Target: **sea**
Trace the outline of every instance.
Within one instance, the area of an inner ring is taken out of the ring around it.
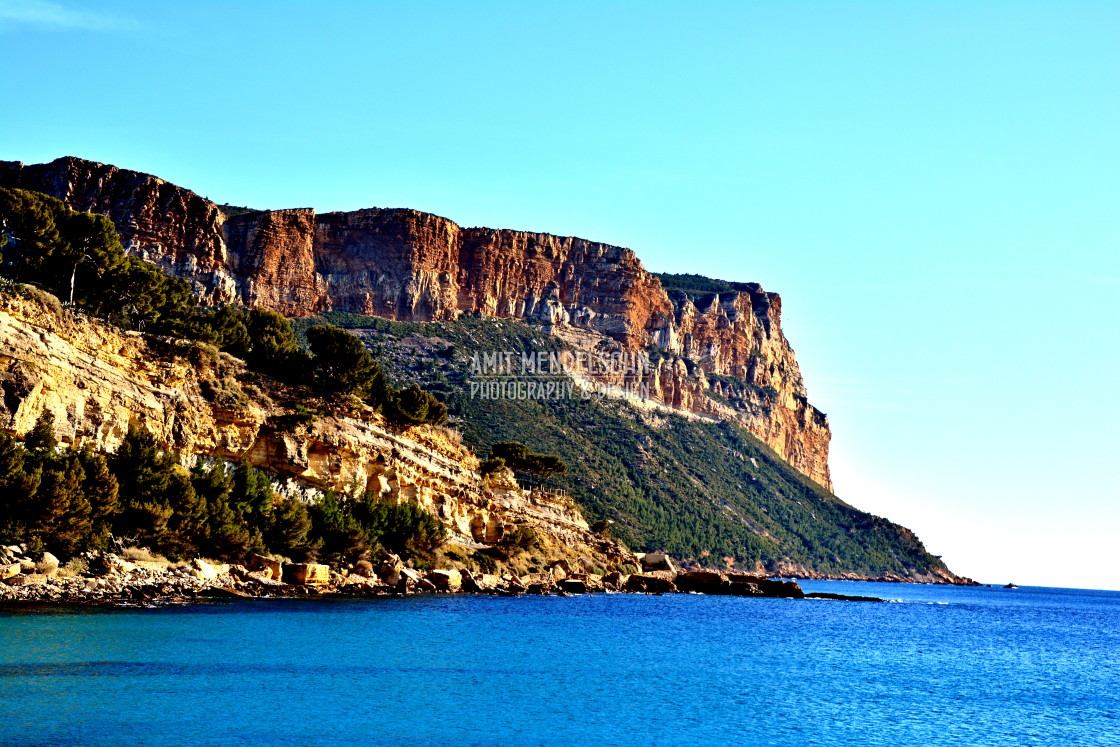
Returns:
[[[599,594],[564,597],[439,596],[356,600],[241,600],[182,607],[115,609],[66,608],[0,609],[0,745],[579,745],[799,745],[1120,745],[1120,592],[1034,587],[1011,589],[844,582],[803,581],[805,590],[878,596],[893,603],[668,595]]]

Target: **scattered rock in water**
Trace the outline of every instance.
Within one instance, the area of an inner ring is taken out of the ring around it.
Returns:
[[[588,586],[586,582],[582,580],[574,578],[567,578],[559,581],[558,586],[561,592],[572,594],[584,594],[588,592]]]
[[[881,598],[875,597],[852,595],[846,595],[823,592],[812,592],[804,595],[805,598],[834,600],[845,601],[885,602],[888,601]]]
[[[640,593],[669,593],[677,590],[670,572],[660,571],[647,574],[631,574],[624,585],[623,590]]]
[[[718,595],[731,593],[731,584],[726,574],[715,570],[697,570],[677,574],[675,581],[678,590],[682,592],[689,592]]]

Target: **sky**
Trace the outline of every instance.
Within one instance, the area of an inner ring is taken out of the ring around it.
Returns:
[[[429,2],[209,3],[0,1],[0,159],[35,163],[72,155],[158,175],[222,203],[264,208],[412,207],[475,225],[574,235],[634,248],[648,269],[758,282],[783,296],[783,326],[796,351],[812,401],[831,417],[834,487],[847,502],[908,526],[955,571],[983,582],[1120,589],[1120,353],[1120,43],[1120,2]]]

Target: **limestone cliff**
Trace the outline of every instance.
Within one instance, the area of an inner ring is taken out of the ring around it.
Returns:
[[[388,428],[377,414],[356,403],[343,407],[313,402],[275,382],[249,383],[241,361],[199,344],[126,332],[60,309],[55,298],[31,289],[23,297],[0,291],[0,428],[23,436],[45,410],[53,413],[60,441],[110,453],[118,447],[131,425],[143,425],[187,464],[199,456],[237,460],[242,458],[287,480],[287,490],[366,488],[393,502],[412,501],[421,504],[450,527],[452,541],[472,548],[496,542],[512,527],[526,525],[553,541],[545,545],[564,557],[590,559],[592,563],[633,562],[634,556],[621,546],[592,533],[578,508],[565,495],[523,490],[510,480],[482,478],[476,457],[461,444],[458,433],[442,427]],[[310,420],[293,413],[296,400],[322,408],[322,414]]]
[[[446,218],[407,209],[372,209],[317,215],[310,209],[260,211],[223,207],[156,177],[72,157],[38,165],[0,161],[0,185],[41,191],[64,200],[71,208],[103,213],[113,220],[129,251],[191,281],[204,302],[237,302],[270,308],[294,317],[330,310],[347,310],[403,321],[443,321],[466,314],[523,319],[580,342],[588,349],[657,350],[657,365],[643,376],[653,397],[671,407],[739,421],[804,474],[831,490],[827,459],[830,434],[826,416],[810,404],[793,351],[781,330],[780,297],[751,284],[743,291],[697,297],[665,290],[631,250],[577,238],[518,231],[461,227]]]

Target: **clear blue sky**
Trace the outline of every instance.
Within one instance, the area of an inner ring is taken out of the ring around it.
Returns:
[[[815,403],[832,417],[834,482],[843,499],[909,526],[956,571],[990,582],[1120,588],[1119,411],[1117,329],[1120,313],[1120,4],[1067,2],[408,3],[84,3],[0,0],[0,158],[35,162],[73,155],[150,172],[223,202],[270,208],[308,206],[321,210],[403,205],[447,216],[462,224],[531,229],[606,241],[634,248],[651,270],[691,272],[760,283],[784,296],[785,322]]]

